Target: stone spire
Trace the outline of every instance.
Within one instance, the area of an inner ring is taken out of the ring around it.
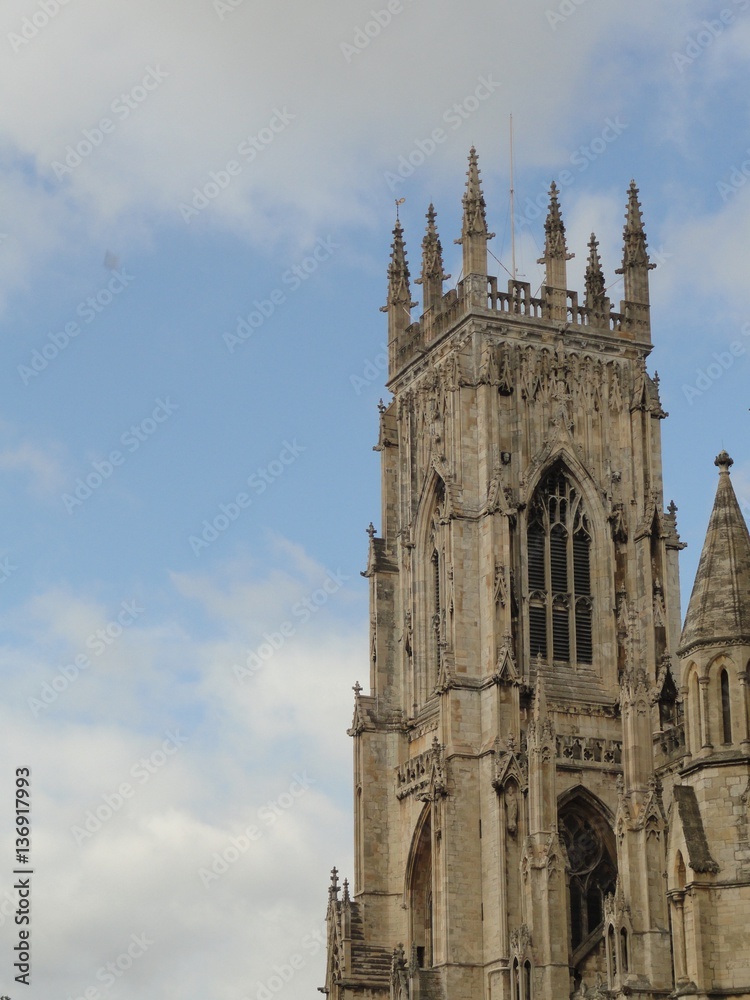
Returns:
[[[574,256],[567,251],[565,229],[560,210],[557,186],[553,180],[549,194],[550,198],[548,212],[545,224],[545,254],[536,262],[545,265],[545,282],[550,302],[552,319],[565,321],[567,317],[567,283],[566,262]]]
[[[685,656],[692,648],[721,644],[726,642],[750,644],[750,536],[732,485],[729,470],[734,461],[723,450],[714,461],[719,469],[719,483],[680,642],[680,653]]]
[[[488,232],[486,220],[486,204],[482,191],[476,149],[472,146],[469,155],[469,164],[466,187],[463,199],[463,218],[461,238],[454,242],[463,246],[463,274],[465,279],[472,275],[487,276],[487,242],[496,234]]]
[[[601,265],[601,261],[598,251],[599,244],[593,231],[588,245],[589,253],[585,277],[585,306],[593,317],[609,319],[610,313],[610,303],[606,293],[605,280]]]
[[[631,180],[625,217],[626,221],[623,233],[623,265],[615,272],[624,276],[624,298],[620,311],[637,324],[645,325],[647,331],[649,327],[649,288],[648,271],[657,266],[650,262],[647,252],[647,242],[643,224],[639,192],[634,180]]]
[[[430,203],[427,214],[427,227],[422,243],[422,268],[421,275],[416,283],[423,285],[423,312],[439,307],[442,301],[443,291],[442,282],[450,278],[449,274],[444,273],[443,252],[435,221],[436,217],[434,206]]]
[[[388,291],[386,305],[380,309],[388,315],[389,360],[391,371],[395,370],[395,365],[401,336],[411,324],[411,308],[417,304],[411,300],[409,280],[409,273],[402,227],[397,213],[394,229],[390,263],[388,269]]]

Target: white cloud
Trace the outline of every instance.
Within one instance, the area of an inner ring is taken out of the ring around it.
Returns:
[[[342,619],[334,594],[245,684],[236,680],[231,664],[261,637],[279,626],[269,611],[291,607],[326,571],[296,546],[276,538],[275,547],[285,572],[229,569],[230,578],[180,578],[172,607],[189,618],[196,596],[204,599],[200,631],[160,621],[153,601],[151,620],[136,620],[101,661],[96,658],[36,719],[25,705],[28,694],[59,673],[55,658],[86,647],[85,638],[113,621],[118,608],[59,590],[43,593],[13,614],[18,627],[1,652],[6,707],[0,714],[0,752],[16,766],[31,767],[35,837],[35,930],[45,947],[35,954],[34,996],[81,995],[88,986],[101,986],[100,970],[126,950],[132,935],[144,932],[154,942],[122,978],[120,996],[150,994],[166,997],[210,994],[220,1000],[245,996],[252,981],[265,982],[297,949],[307,957],[294,985],[303,993],[323,982],[323,951],[309,935],[321,926],[328,868],[335,862],[347,868],[351,837],[350,808],[338,800],[349,771],[352,665],[366,663],[366,638]],[[243,602],[265,590],[276,592],[274,602]],[[3,877],[0,899],[11,884]]]
[[[35,252],[63,244],[81,224],[103,245],[116,224],[120,242],[146,239],[150,224],[183,226],[178,208],[234,158],[239,172],[190,225],[228,228],[267,246],[282,240],[302,245],[324,227],[367,221],[372,207],[390,196],[382,175],[437,127],[448,135],[430,168],[433,179],[460,166],[472,141],[484,148],[487,164],[497,159],[510,109],[516,116],[519,157],[527,163],[555,162],[582,126],[578,102],[586,89],[586,121],[595,123],[622,109],[612,104],[612,86],[588,89],[585,76],[593,71],[611,81],[627,70],[628,38],[651,49],[667,44],[673,30],[667,11],[639,1],[625,11],[586,4],[553,30],[546,0],[501,8],[476,0],[461,9],[462,31],[452,31],[456,8],[445,0],[425,6],[424,0],[404,0],[403,10],[348,62],[343,49],[372,17],[370,6],[331,0],[323,8],[297,3],[292,14],[272,3],[246,3],[222,19],[207,0],[163,0],[157,9],[145,0],[101,6],[79,0],[66,6],[29,44],[0,63],[0,86],[15,95],[3,119],[7,155],[17,154],[16,170],[3,171],[1,198],[9,210],[7,229],[17,239],[5,268],[7,281],[23,281]],[[6,7],[0,38],[17,29],[27,8],[18,3]],[[608,48],[608,65],[599,65],[598,48],[617,31],[622,50]],[[537,128],[539,85],[545,78],[545,129]],[[473,111],[479,78],[492,81],[488,98]],[[70,145],[70,169],[59,179],[51,164],[62,163]],[[498,45],[499,38],[534,38],[534,45]],[[640,34],[640,8],[648,12],[648,39]],[[247,138],[260,135],[256,147],[238,151]],[[30,234],[21,221],[31,217]]]
[[[23,442],[15,446],[9,445],[0,451],[0,470],[8,472],[20,472],[27,475],[32,493],[47,496],[60,489],[64,481],[64,474],[59,455],[59,449],[44,450],[31,442]]]

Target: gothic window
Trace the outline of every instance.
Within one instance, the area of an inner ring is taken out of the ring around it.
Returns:
[[[629,969],[628,934],[627,929],[623,927],[620,931],[621,949],[621,955],[622,969],[623,973],[627,973]]]
[[[615,890],[617,871],[611,833],[602,819],[593,815],[578,804],[573,803],[562,811],[559,818],[561,835],[566,847],[570,868],[569,894],[571,941],[574,953],[595,931],[602,929],[605,896]]]
[[[723,740],[723,744],[732,744],[731,713],[729,683],[729,678],[726,670],[722,670],[720,676],[721,705]]]
[[[532,995],[532,987],[531,964],[527,959],[524,963],[524,993],[523,1000],[533,1000]]]
[[[591,534],[581,498],[558,462],[541,483],[530,506],[527,537],[530,643],[531,656],[554,662],[591,664],[593,660],[592,615],[590,561]]]

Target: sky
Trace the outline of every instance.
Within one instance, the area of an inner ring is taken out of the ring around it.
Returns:
[[[323,928],[329,869],[352,873],[351,744],[352,685],[367,682],[367,524],[380,525],[377,400],[385,398],[386,272],[397,198],[414,277],[428,203],[434,201],[452,285],[460,276],[461,199],[469,147],[477,145],[497,273],[504,281],[510,266],[509,116],[513,114],[516,257],[519,271],[537,290],[546,191],[556,179],[571,252],[569,286],[582,292],[588,234],[596,231],[612,300],[616,303],[626,189],[636,178],[655,271],[651,272],[653,351],[648,368],[662,379],[665,498],[678,504],[684,612],[716,486],[715,454],[725,447],[734,458],[733,481],[745,513],[750,513],[748,235],[750,231],[750,0],[505,0],[325,0],[317,5],[293,0],[5,0],[0,11],[0,452],[0,759],[0,991],[14,1000],[261,1000],[315,996],[324,979]],[[16,876],[14,795],[30,781],[32,876]],[[20,931],[29,927],[31,985],[14,982]],[[16,925],[17,880],[31,877],[30,925]]]

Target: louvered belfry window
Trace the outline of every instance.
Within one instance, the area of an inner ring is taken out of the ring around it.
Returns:
[[[543,479],[530,504],[527,537],[530,644],[531,658],[539,656],[547,662],[591,664],[593,659],[590,560],[591,536],[581,498],[558,463]]]

